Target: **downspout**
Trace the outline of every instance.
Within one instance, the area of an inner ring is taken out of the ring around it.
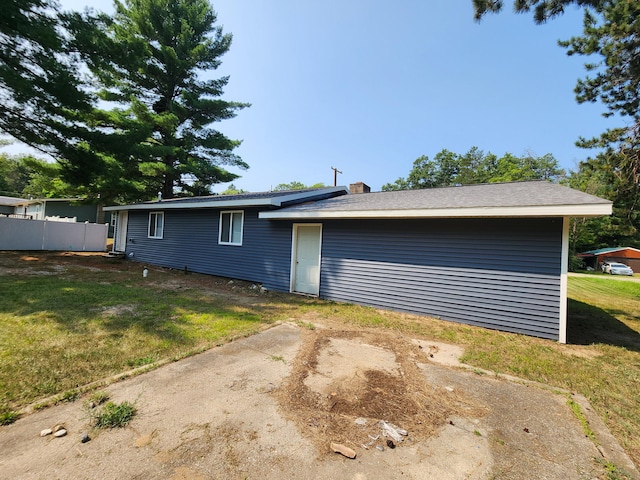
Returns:
[[[563,217],[562,234],[561,261],[560,284],[560,298],[559,321],[559,343],[567,343],[567,304],[568,268],[569,246],[569,233],[570,217]]]

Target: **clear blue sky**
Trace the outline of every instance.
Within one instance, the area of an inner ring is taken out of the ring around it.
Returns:
[[[511,13],[512,0],[506,0],[503,14],[487,16],[480,24],[473,21],[472,0],[400,0],[396,2],[377,0],[328,0],[313,2],[294,0],[219,0],[212,3],[225,32],[233,33],[233,43],[214,76],[230,75],[224,99],[252,103],[234,119],[219,123],[215,127],[231,138],[244,140],[237,152],[251,167],[233,184],[248,191],[265,191],[280,183],[293,182],[333,184],[332,165],[342,171],[337,184],[365,181],[374,190],[408,173],[414,160],[423,154],[432,157],[443,148],[462,154],[473,146],[498,154],[553,154],[564,168],[572,169],[591,153],[574,146],[577,137],[597,135],[615,123],[601,117],[601,104],[578,105],[572,92],[578,78],[584,77],[584,58],[568,56],[556,42],[582,32],[582,11],[575,9],[541,27],[534,24],[531,16]],[[98,10],[112,11],[110,0],[62,0],[63,8],[79,10],[89,3]],[[214,188],[221,192],[227,184]]]

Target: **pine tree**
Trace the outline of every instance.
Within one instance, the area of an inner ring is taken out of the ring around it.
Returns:
[[[0,17],[0,131],[44,152],[52,154],[65,154],[73,151],[87,132],[81,114],[91,109],[91,97],[85,90],[73,56],[69,51],[69,39],[65,33],[59,15],[58,4],[52,0],[5,0],[2,4],[2,13]]]
[[[152,198],[159,192],[165,197],[209,194],[212,185],[233,180],[239,176],[226,170],[226,166],[249,168],[233,151],[241,142],[230,139],[212,127],[213,123],[234,117],[237,111],[249,105],[220,99],[229,77],[202,79],[221,64],[220,57],[229,50],[232,37],[215,24],[217,16],[207,0],[126,0],[115,3],[116,11],[112,18],[105,15],[84,16],[83,21],[93,23],[93,30],[76,31],[79,50],[84,52],[84,59],[101,87],[100,98],[112,108],[95,111],[91,121],[102,131],[114,136],[117,140],[90,146],[102,154],[103,171],[91,178],[81,178],[85,173],[70,161],[66,168],[70,176],[77,175],[76,181],[100,183],[103,190],[127,192],[128,199]]]

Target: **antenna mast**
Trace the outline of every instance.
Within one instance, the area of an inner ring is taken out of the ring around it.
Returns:
[[[334,172],[334,187],[337,186],[337,173],[342,174],[343,172],[338,170],[337,168],[332,166],[331,168]]]

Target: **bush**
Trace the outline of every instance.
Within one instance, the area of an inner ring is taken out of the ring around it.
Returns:
[[[569,257],[568,268],[569,272],[574,272],[587,269],[586,268],[586,266],[582,258],[574,255]]]

